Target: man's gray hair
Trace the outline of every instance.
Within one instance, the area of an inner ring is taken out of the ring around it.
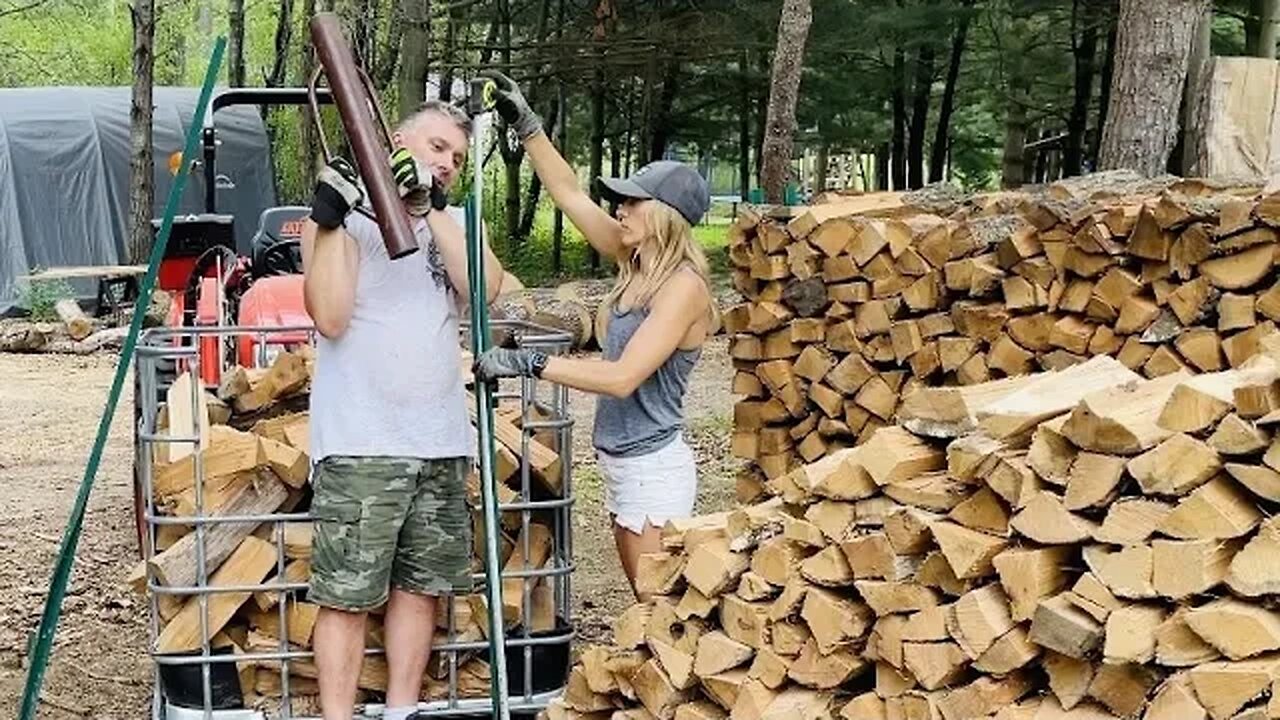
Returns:
[[[472,131],[472,122],[469,116],[460,108],[448,102],[440,100],[427,100],[418,106],[415,110],[400,121],[396,128],[397,131],[404,131],[417,123],[424,115],[433,113],[441,115],[450,120],[470,139]]]

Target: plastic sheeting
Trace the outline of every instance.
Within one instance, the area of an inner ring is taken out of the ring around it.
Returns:
[[[20,277],[42,267],[126,264],[129,193],[129,131],[130,89],[109,87],[0,88],[0,316],[18,304],[25,286]],[[261,212],[277,203],[265,126],[255,105],[220,109],[214,117],[218,140],[216,168],[219,179],[216,195],[217,212],[234,214],[237,245],[245,253]],[[155,215],[161,214],[173,180],[168,168],[170,154],[182,150],[188,125],[192,120],[200,89],[157,87],[154,92],[153,146],[154,150]],[[179,208],[179,214],[204,212],[205,175],[198,170],[188,179]],[[76,281],[72,286],[81,297],[92,297],[97,287],[95,281]]]

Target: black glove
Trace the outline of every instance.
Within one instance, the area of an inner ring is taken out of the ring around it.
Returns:
[[[473,372],[478,381],[487,382],[506,377],[540,377],[548,356],[538,351],[522,349],[493,348],[480,355],[473,364]]]
[[[479,75],[493,80],[496,86],[496,109],[504,121],[515,130],[519,139],[523,141],[543,129],[540,118],[532,109],[522,94],[518,85],[510,78],[497,70],[484,70]]]
[[[424,168],[420,173],[418,160],[404,147],[395,150],[390,157],[392,172],[397,183],[400,195],[414,214],[425,214],[428,208],[439,211],[447,208],[448,200],[445,190],[435,179],[432,173]]]
[[[359,186],[358,174],[348,162],[341,158],[333,158],[318,174],[311,204],[311,217],[319,227],[331,230],[341,226],[347,216],[363,199],[363,193]]]

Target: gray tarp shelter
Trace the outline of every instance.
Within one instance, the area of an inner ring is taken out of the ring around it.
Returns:
[[[38,267],[123,264],[128,261],[126,231],[129,201],[130,87],[46,87],[0,89],[0,316],[11,310],[20,300],[24,284],[18,279]],[[218,111],[214,118],[219,140],[216,161],[218,176],[217,211],[234,215],[237,246],[247,248],[262,209],[275,205],[276,196],[266,131],[257,106],[233,106]],[[188,125],[193,122],[199,88],[156,87],[154,93],[154,139],[155,216],[161,216],[174,178],[168,168],[170,154],[182,150]],[[198,170],[188,177],[178,214],[204,212],[204,177]],[[72,286],[83,297],[93,297],[96,284],[79,281]]]

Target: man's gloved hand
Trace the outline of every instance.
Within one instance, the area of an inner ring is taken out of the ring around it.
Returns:
[[[526,349],[493,348],[481,354],[473,364],[473,373],[478,381],[487,382],[506,377],[539,377],[541,372],[538,361],[540,358],[545,365],[545,355]]]
[[[392,173],[397,183],[399,193],[414,214],[423,215],[430,209],[443,210],[447,207],[447,195],[443,187],[437,182],[429,169],[421,165],[413,155],[404,147],[396,149],[390,157]]]
[[[508,125],[515,129],[518,137],[522,142],[543,129],[540,118],[532,109],[522,94],[518,85],[510,78],[497,70],[484,70],[479,75],[493,80],[496,86],[496,107],[499,114]]]
[[[318,174],[311,204],[311,217],[320,227],[331,230],[341,226],[347,216],[363,199],[363,193],[359,186],[359,178],[354,168],[343,158],[333,158]]]
[[[399,191],[402,197],[418,188],[421,184],[417,169],[416,160],[407,148],[399,147],[393,151],[390,157],[390,161],[393,177],[397,183]]]

